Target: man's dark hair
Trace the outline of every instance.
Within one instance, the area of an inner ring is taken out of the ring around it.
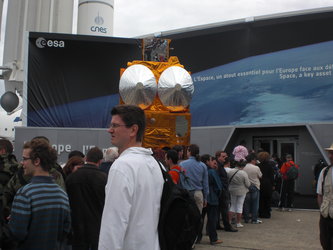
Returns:
[[[163,147],[162,150],[166,152],[170,150],[172,148],[165,146],[167,147]]]
[[[78,156],[84,158],[85,156],[81,151],[75,150],[73,151],[71,151],[68,156],[68,159],[72,158],[74,156]]]
[[[11,142],[9,140],[5,139],[0,139],[0,150],[5,149],[5,150],[7,154],[12,154],[13,152],[13,146]]]
[[[183,149],[184,148],[180,145],[175,145],[172,149],[178,152],[178,153],[182,151]]]
[[[223,152],[224,154],[225,152],[225,151],[219,150],[220,151],[216,151],[215,156],[217,160]]]
[[[208,161],[212,158],[209,154],[205,154],[200,157],[201,162],[205,163],[207,166],[207,161]]]
[[[43,139],[34,139],[30,141],[29,141],[24,144],[23,149],[31,149],[31,151],[29,156],[33,162],[35,160],[38,158],[40,159],[40,164],[43,170],[46,171],[50,171],[51,168],[56,164],[57,158],[57,154],[56,150],[51,147],[50,144]]]
[[[86,156],[86,162],[90,162],[97,163],[101,160],[103,159],[103,153],[98,147],[94,147],[92,148],[88,151],[88,152]]]
[[[178,155],[177,151],[173,150],[169,150],[168,152],[167,150],[166,157],[167,159],[171,159],[173,163],[173,164],[177,164],[179,159],[178,156]]]
[[[246,157],[246,161],[249,163],[252,161],[257,159],[257,155],[254,153],[252,153],[247,156]]]
[[[44,140],[48,143],[50,143],[49,139],[45,136],[37,136],[32,139],[32,140],[36,139],[40,139]]]
[[[118,105],[113,108],[111,112],[111,115],[119,115],[125,124],[128,128],[134,125],[138,125],[138,130],[137,132],[136,139],[137,143],[142,141],[145,129],[146,118],[143,110],[137,106],[131,105]]]
[[[200,151],[199,150],[199,146],[195,144],[191,144],[188,149],[188,152],[189,150],[191,156],[195,157],[195,158],[198,162],[200,159],[200,154],[199,156]]]

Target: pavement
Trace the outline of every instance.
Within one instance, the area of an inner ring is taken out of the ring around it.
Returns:
[[[243,223],[244,228],[239,229],[239,232],[234,233],[218,230],[219,239],[223,240],[222,244],[212,246],[210,245],[208,236],[204,236],[200,244],[196,244],[195,250],[211,250],[215,249],[232,250],[286,250],[284,249],[293,250],[318,250],[322,249],[320,245],[319,236],[319,217],[320,215],[318,210],[295,210],[291,212],[281,212],[273,208],[271,219],[262,219],[263,223],[261,224],[247,224]]]

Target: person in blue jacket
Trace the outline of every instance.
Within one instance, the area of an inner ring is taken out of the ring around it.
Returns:
[[[218,236],[216,230],[216,226],[218,218],[219,208],[219,197],[221,193],[222,188],[222,184],[217,171],[217,164],[216,159],[209,155],[203,155],[200,160],[205,163],[207,167],[208,171],[209,193],[207,197],[207,232],[209,236],[211,245],[220,244],[224,241],[218,239]]]

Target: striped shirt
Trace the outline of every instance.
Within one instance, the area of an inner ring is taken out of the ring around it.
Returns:
[[[70,211],[68,197],[66,193],[56,184],[54,182],[51,177],[45,176],[36,176],[32,178],[30,183],[19,189],[14,199],[11,212],[11,218],[9,224],[10,230],[16,240],[18,241],[19,245],[18,249],[57,249],[62,243],[70,230]]]

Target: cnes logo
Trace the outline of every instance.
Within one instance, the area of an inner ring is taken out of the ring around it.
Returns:
[[[63,48],[65,47],[65,42],[61,40],[48,40],[42,37],[40,37],[36,39],[36,45],[38,48],[53,47],[58,48],[56,47]]]

